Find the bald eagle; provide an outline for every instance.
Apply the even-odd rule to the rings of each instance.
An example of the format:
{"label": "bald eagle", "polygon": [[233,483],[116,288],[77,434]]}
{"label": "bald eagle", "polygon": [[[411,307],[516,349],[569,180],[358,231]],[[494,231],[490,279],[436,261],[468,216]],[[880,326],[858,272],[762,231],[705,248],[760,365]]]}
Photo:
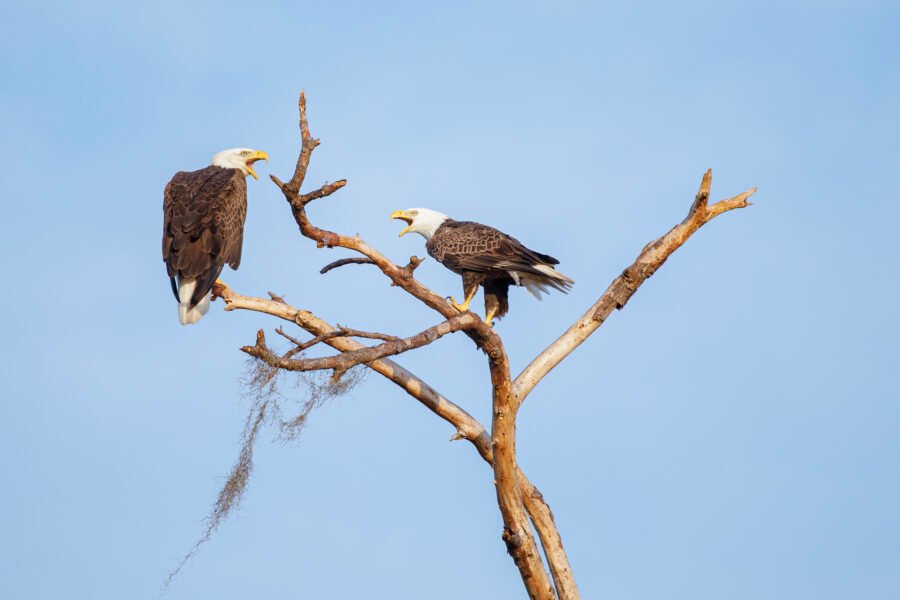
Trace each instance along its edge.
{"label": "bald eagle", "polygon": [[173,293],[178,303],[179,322],[183,325],[194,324],[208,311],[212,287],[226,264],[236,270],[240,265],[243,231],[247,207],[247,187],[245,179],[247,174],[259,179],[251,165],[261,159],[268,161],[268,155],[262,151],[242,148],[220,151],[213,158],[210,166],[196,171],[176,173],[164,190],[164,226],[162,242],[162,251]]}
{"label": "bald eagle", "polygon": [[399,235],[411,232],[421,234],[426,240],[427,253],[452,271],[463,277],[464,302],[459,304],[450,296],[450,303],[461,312],[467,310],[480,285],[484,288],[485,320],[490,326],[493,319],[502,317],[508,313],[508,290],[510,285],[523,286],[538,299],[551,288],[566,293],[575,282],[553,268],[560,262],[552,257],[529,249],[514,238],[492,227],[469,221],[456,221],[443,214],[423,207],[392,212],[391,218],[405,221],[408,225]]}

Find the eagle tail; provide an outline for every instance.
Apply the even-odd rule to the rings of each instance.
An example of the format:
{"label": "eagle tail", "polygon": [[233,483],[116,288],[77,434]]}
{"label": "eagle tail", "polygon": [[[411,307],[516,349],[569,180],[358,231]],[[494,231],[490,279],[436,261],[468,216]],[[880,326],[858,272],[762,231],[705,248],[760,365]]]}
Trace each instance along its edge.
{"label": "eagle tail", "polygon": [[544,264],[536,264],[533,268],[543,273],[552,279],[561,282],[564,287],[569,287],[574,284],[574,280],[557,271],[551,266]]}
{"label": "eagle tail", "polygon": [[193,278],[182,279],[178,277],[178,297],[179,301],[178,308],[179,322],[183,325],[188,325],[197,323],[209,310],[211,299],[211,291],[204,296],[195,304],[191,304],[192,299],[197,283],[197,279]]}
{"label": "eagle tail", "polygon": [[550,287],[566,294],[574,283],[574,280],[557,271],[551,266],[544,264],[535,264],[531,267],[540,274],[519,272],[519,278],[522,285],[538,300],[542,300],[542,294],[547,294]]}
{"label": "eagle tail", "polygon": [[521,283],[532,296],[540,302],[542,299],[542,293],[546,295],[549,291],[541,279],[530,277],[526,275],[520,277]]}

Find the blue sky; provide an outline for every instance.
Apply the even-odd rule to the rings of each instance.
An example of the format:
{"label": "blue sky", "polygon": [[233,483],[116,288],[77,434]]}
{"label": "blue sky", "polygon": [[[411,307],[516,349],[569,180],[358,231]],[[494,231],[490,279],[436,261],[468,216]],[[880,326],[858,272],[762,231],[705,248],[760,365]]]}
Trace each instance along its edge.
{"label": "blue sky", "polygon": [[[225,279],[239,292],[263,296],[270,289],[332,322],[408,335],[435,323],[435,316],[362,266],[318,276],[319,267],[345,253],[315,249],[298,234],[283,200],[265,174],[289,175],[297,151],[296,94],[307,90],[313,134],[322,138],[308,180],[312,184],[346,177],[349,187],[310,209],[316,223],[363,237],[401,262],[424,248],[387,220],[392,209],[420,206],[495,225],[561,260],[561,270],[578,281],[572,294],[537,301],[513,291],[511,315],[499,324],[516,371],[581,313],[641,248],[684,216],[705,168],[713,167],[715,199],[759,185],[754,207],[721,217],[700,232],[527,400],[519,419],[519,462],[552,504],[584,598],[900,598],[900,415],[896,236],[900,125],[899,11],[893,2],[538,3],[36,3],[7,6],[0,30],[5,187],[3,316],[5,381],[0,413],[0,452],[4,454],[0,596],[8,598],[153,598],[166,573],[201,533],[202,520],[236,455],[244,411],[241,346],[277,323],[256,314],[222,313],[220,304],[195,328],[180,328],[159,251],[162,188],[175,171],[203,167],[215,151],[236,145],[263,148],[273,160],[251,188],[243,264]],[[468,445],[446,443],[453,430],[374,374],[351,393],[319,409],[298,444],[260,443],[246,502],[169,588],[167,598],[520,598],[522,583],[502,544],[490,473]],[[486,367],[467,339],[455,335],[401,360],[480,419],[490,419]],[[429,260],[416,274],[441,294],[458,293],[458,278]]]}

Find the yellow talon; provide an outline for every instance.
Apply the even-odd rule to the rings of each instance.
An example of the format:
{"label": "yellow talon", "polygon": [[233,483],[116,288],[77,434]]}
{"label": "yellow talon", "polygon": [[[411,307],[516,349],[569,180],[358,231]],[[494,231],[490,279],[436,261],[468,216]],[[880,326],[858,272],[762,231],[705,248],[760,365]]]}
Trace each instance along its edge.
{"label": "yellow talon", "polygon": [[469,311],[469,307],[470,303],[475,296],[477,292],[477,286],[474,286],[471,291],[466,298],[463,304],[459,305],[451,295],[447,297],[452,306],[460,312],[465,312]]}
{"label": "yellow talon", "polygon": [[485,322],[488,326],[493,327],[492,321],[496,313],[496,310],[491,310],[486,314],[485,318]]}
{"label": "yellow talon", "polygon": [[462,304],[458,304],[452,296],[448,296],[447,298],[453,307],[460,312],[467,312],[469,309],[469,305],[471,298]]}

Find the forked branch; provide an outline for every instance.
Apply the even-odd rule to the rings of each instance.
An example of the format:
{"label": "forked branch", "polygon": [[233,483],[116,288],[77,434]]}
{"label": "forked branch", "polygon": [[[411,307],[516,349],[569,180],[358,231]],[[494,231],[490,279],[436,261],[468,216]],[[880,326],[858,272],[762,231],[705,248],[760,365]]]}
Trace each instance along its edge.
{"label": "forked branch", "polygon": [[[504,524],[503,538],[520,572],[529,595],[533,598],[554,598],[555,594],[533,538],[518,481],[515,451],[515,416],[517,405],[512,389],[508,360],[501,338],[479,318],[473,316],[462,327],[479,348],[488,355],[492,382],[494,415],[491,440],[494,450],[494,470],[498,501]],[[311,136],[308,125],[305,94],[301,93],[299,103],[301,138],[301,148],[293,177],[286,185],[273,175],[272,180],[280,187],[291,207],[292,213],[302,235],[316,242],[318,247],[341,247],[354,250],[373,262],[392,282],[450,320],[457,317],[457,311],[441,297],[414,279],[412,273],[419,261],[414,256],[406,268],[398,266],[356,236],[345,236],[313,226],[307,215],[306,208],[310,201],[330,195],[345,184],[343,180],[306,194],[300,194],[312,152],[320,142]],[[259,354],[271,360],[279,360],[274,354],[258,350]]]}
{"label": "forked branch", "polygon": [[[346,236],[314,226],[310,221],[306,212],[308,203],[328,196],[346,185],[346,180],[341,180],[331,184],[325,184],[318,189],[305,194],[299,194],[305,178],[312,152],[321,142],[311,136],[307,119],[305,94],[301,92],[298,104],[300,114],[301,146],[293,176],[287,183],[283,182],[276,176],[270,175],[271,179],[282,191],[291,208],[294,218],[302,235],[314,241],[319,248],[325,247],[329,248],[340,247],[355,251],[376,265],[391,281],[392,285],[400,287],[448,319],[456,315],[457,311],[445,301],[445,299],[417,281],[413,276],[413,272],[421,260],[415,257],[411,257],[410,264],[405,267],[398,266],[381,253],[357,236]],[[470,337],[477,334],[473,331],[479,329],[484,333],[486,329],[477,327],[468,331]]]}
{"label": "forked branch", "polygon": [[[489,466],[494,464],[494,452],[491,438],[484,426],[465,410],[442,395],[420,378],[390,359],[382,358],[365,364],[368,368],[390,380],[436,415],[451,424],[456,431],[451,440],[467,439]],[[560,600],[573,600],[579,597],[573,574],[551,511],[541,493],[518,467],[516,467],[517,484],[522,501],[540,538]],[[225,310],[249,310],[267,314],[297,325],[318,338],[324,343],[343,352],[351,352],[367,348],[360,343],[348,337],[334,336],[335,328],[310,312],[293,307],[282,300],[272,300],[241,295],[229,288],[217,284],[213,292],[226,302]],[[511,538],[515,544],[517,538]],[[547,597],[546,593],[538,597]]]}
{"label": "forked branch", "polygon": [[[358,365],[382,358],[399,354],[427,345],[446,335],[473,325],[478,317],[467,311],[408,338],[394,339],[372,347],[365,347],[351,351],[345,351],[333,356],[315,358],[295,359],[278,355],[268,348],[263,330],[258,331],[255,345],[242,347],[241,350],[249,355],[262,360],[272,367],[292,371],[334,370],[336,374],[342,373]],[[313,339],[323,341],[331,334],[324,334]],[[301,350],[308,346],[302,342],[296,347]]]}
{"label": "forked branch", "polygon": [[[301,147],[292,178],[286,183],[271,175],[285,196],[301,234],[314,241],[319,248],[343,247],[362,256],[338,260],[322,268],[322,273],[346,264],[374,264],[391,282],[442,315],[447,320],[410,338],[390,339],[369,348],[350,338],[351,330],[335,329],[309,312],[294,308],[274,296],[272,301],[241,296],[226,288],[217,287],[215,292],[226,300],[226,310],[245,309],[267,313],[295,323],[316,337],[303,343],[283,333],[296,347],[283,356],[276,356],[267,346],[261,331],[255,345],[242,349],[276,369],[305,370],[334,369],[335,376],[360,363],[388,378],[457,429],[452,439],[467,439],[493,468],[498,501],[504,524],[503,537],[531,598],[572,600],[580,597],[549,506],[517,465],[515,437],[516,417],[519,407],[538,382],[604,323],[614,309],[621,309],[636,291],[694,232],[721,213],[747,206],[755,188],[709,206],[708,201],[712,174],[708,170],[686,218],[663,236],[651,242],[581,318],[529,364],[514,381],[511,377],[508,357],[499,335],[472,313],[459,313],[440,296],[417,281],[412,274],[422,260],[412,256],[408,265],[400,267],[357,236],[347,236],[316,227],[308,219],[307,204],[329,196],[346,184],[346,180],[328,183],[309,193],[300,193],[312,153],[320,141],[311,137],[306,114],[306,100],[302,92],[299,100]],[[490,436],[473,417],[387,357],[418,348],[454,331],[464,331],[487,356],[492,384],[493,416]],[[321,342],[341,351],[337,356],[293,359],[299,351]],[[531,531],[530,522],[538,533],[553,579],[551,585]]]}

